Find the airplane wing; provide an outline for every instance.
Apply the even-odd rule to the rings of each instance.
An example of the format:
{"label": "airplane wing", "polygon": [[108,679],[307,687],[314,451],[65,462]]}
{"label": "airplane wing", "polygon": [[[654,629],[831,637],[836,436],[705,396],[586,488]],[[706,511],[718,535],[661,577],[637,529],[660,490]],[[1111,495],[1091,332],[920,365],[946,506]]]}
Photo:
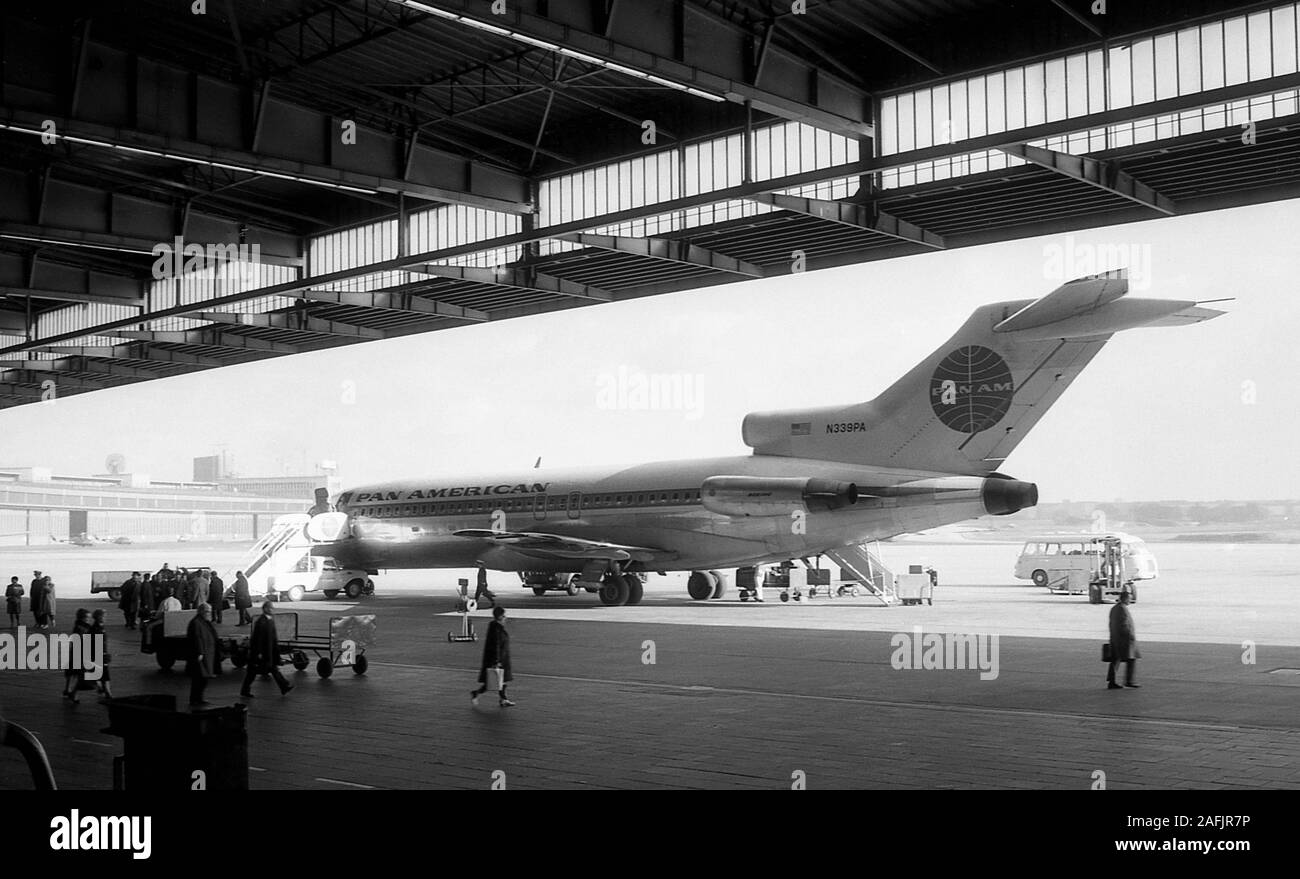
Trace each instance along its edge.
{"label": "airplane wing", "polygon": [[607,559],[615,561],[633,561],[647,562],[669,560],[676,557],[676,553],[669,550],[591,540],[569,536],[538,532],[495,531],[487,529],[463,529],[453,532],[455,536],[493,540],[508,545],[514,550],[524,554],[540,558],[567,559]]}

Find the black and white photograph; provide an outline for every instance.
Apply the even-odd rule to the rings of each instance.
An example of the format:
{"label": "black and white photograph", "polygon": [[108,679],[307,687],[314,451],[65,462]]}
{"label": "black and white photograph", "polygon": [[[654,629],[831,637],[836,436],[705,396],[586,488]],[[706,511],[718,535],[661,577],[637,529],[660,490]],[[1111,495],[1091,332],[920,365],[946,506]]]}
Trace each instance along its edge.
{"label": "black and white photograph", "polygon": [[[1179,0],[12,0],[0,7],[0,569],[7,607],[0,634],[0,790],[44,790],[34,846],[61,857],[105,851],[171,863],[161,839],[180,791],[753,790],[1120,792],[1075,803],[1092,854],[1194,853],[1237,864],[1267,827],[1269,791],[1300,789],[1300,306],[1300,3]],[[1014,807],[1037,833],[1062,829],[1023,793]]]}

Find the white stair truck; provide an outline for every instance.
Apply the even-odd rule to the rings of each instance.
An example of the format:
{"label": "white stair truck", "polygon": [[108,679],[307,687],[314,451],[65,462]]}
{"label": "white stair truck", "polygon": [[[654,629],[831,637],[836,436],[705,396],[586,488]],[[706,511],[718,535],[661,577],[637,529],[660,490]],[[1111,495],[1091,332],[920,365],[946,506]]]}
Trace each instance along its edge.
{"label": "white stair truck", "polygon": [[288,514],[277,518],[269,532],[255,544],[239,565],[231,569],[224,579],[228,587],[233,586],[236,572],[242,570],[249,584],[251,597],[264,596],[293,602],[300,601],[307,592],[320,591],[330,600],[342,593],[353,599],[373,593],[374,584],[368,571],[340,567],[331,559],[311,554],[312,541],[304,531],[310,518],[309,514]]}

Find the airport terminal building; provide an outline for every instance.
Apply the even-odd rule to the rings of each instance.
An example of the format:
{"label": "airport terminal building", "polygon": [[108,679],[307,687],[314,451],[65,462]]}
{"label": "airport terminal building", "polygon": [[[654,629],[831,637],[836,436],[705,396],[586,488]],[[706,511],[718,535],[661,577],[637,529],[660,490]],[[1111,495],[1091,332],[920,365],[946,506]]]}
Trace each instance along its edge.
{"label": "airport terminal building", "polygon": [[252,541],[266,532],[279,514],[304,512],[311,504],[315,488],[331,488],[331,477],[224,478],[214,482],[153,480],[146,474],[119,474],[92,476],[58,475],[43,467],[0,468],[0,546],[38,546],[83,538],[90,541],[150,542],[202,540]]}

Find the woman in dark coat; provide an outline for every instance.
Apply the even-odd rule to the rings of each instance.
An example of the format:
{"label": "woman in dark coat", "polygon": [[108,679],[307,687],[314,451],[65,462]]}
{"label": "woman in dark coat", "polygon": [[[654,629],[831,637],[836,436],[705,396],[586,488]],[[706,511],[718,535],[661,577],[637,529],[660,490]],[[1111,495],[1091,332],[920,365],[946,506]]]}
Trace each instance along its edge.
{"label": "woman in dark coat", "polygon": [[[74,669],[70,668],[65,670],[65,689],[63,693],[64,698],[78,704],[79,700],[77,693],[84,680],[85,668]],[[76,617],[76,621],[71,634],[75,637],[91,633],[92,628],[90,611],[84,609],[78,609]]]}
{"label": "woman in dark coat", "polygon": [[[96,688],[101,697],[100,701],[112,699],[111,677],[110,671],[111,656],[106,650],[102,657],[103,665],[100,679],[96,683]],[[104,610],[97,610],[93,612],[90,632],[92,636],[98,635],[104,638],[104,644],[107,645],[107,637],[105,633],[104,616]]]}
{"label": "woman in dark coat", "polygon": [[210,606],[205,603],[200,603],[197,614],[190,621],[187,631],[187,639],[190,657],[186,669],[191,678],[190,706],[198,706],[207,704],[203,698],[208,679],[216,676],[219,657],[218,635],[210,619]]}
{"label": "woman in dark coat", "polygon": [[248,611],[252,604],[249,584],[243,572],[237,570],[234,588],[234,605],[239,614],[238,626],[248,625],[251,621],[251,617]]}
{"label": "woman in dark coat", "polygon": [[507,697],[507,685],[513,678],[510,651],[510,636],[504,625],[506,610],[498,604],[493,609],[493,620],[489,625],[484,644],[484,650],[479,677],[480,687],[471,693],[471,703],[476,706],[478,697],[488,690],[487,676],[489,668],[499,668],[502,672],[500,695],[500,707],[512,707],[516,704]]}
{"label": "woman in dark coat", "polygon": [[21,599],[26,592],[19,582],[17,577],[12,577],[5,591],[6,609],[10,619],[10,625],[15,628],[20,625],[21,609]]}

